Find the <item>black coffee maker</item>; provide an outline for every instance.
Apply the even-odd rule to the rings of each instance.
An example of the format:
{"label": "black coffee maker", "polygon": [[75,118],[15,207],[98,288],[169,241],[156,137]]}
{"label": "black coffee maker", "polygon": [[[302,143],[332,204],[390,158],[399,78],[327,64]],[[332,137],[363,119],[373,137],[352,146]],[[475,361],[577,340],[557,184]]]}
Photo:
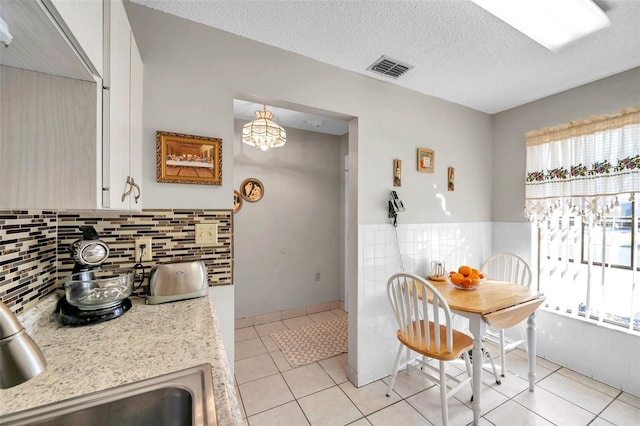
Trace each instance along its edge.
{"label": "black coffee maker", "polygon": [[[93,226],[79,226],[83,237],[75,241],[69,247],[70,253],[75,263],[72,273],[68,280],[75,282],[91,282],[97,279],[98,272],[109,255],[109,246],[99,238],[97,233]],[[127,298],[118,301],[107,307],[91,308],[84,308],[72,305],[66,298],[70,293],[76,290],[72,287],[67,289],[68,283],[65,283],[65,297],[60,299],[56,311],[62,324],[67,325],[86,325],[105,321],[119,317],[131,308],[131,301]]]}

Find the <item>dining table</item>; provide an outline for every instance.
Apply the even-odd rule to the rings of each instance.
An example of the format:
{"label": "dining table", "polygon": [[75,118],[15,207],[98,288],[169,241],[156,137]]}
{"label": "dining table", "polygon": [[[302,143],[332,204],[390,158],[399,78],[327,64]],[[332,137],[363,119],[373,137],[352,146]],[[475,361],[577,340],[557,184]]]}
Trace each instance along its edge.
{"label": "dining table", "polygon": [[[429,279],[428,281],[440,292],[449,305],[452,312],[468,319],[469,323],[469,330],[473,336],[472,360],[483,360],[482,351],[482,339],[486,332],[487,326],[497,329],[507,329],[527,319],[527,344],[529,389],[532,393],[535,388],[536,329],[535,312],[545,299],[544,295],[536,290],[513,283],[491,280],[485,280],[472,289],[460,289],[456,287],[446,279]],[[472,362],[472,408],[475,425],[478,425],[481,413],[481,383],[483,362]]]}

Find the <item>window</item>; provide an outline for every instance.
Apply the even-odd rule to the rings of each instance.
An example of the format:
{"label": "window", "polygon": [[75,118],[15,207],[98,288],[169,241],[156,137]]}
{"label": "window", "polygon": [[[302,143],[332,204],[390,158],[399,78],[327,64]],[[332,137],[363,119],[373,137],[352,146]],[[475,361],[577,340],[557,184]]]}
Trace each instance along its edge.
{"label": "window", "polygon": [[[634,283],[640,276],[640,245],[638,238],[640,234],[640,221],[635,202],[625,202],[614,208],[611,215],[592,227],[583,223],[581,217],[571,215],[547,221],[546,226],[540,229],[541,252],[540,287],[547,297],[547,308],[635,330],[640,332],[640,290],[634,290]],[[632,258],[636,260],[632,265]]]}
{"label": "window", "polygon": [[598,117],[527,134],[526,214],[533,223],[538,235],[538,285],[547,298],[547,308],[603,323],[613,324],[640,333],[640,222],[640,200],[635,200],[636,194],[640,193],[640,105],[611,116]]}

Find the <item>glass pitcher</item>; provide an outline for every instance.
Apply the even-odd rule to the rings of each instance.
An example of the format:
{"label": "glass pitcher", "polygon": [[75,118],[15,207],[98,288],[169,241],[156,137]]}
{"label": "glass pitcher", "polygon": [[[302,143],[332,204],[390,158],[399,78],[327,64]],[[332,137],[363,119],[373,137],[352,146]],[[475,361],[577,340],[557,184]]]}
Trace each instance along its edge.
{"label": "glass pitcher", "polygon": [[435,260],[431,262],[431,267],[429,275],[431,277],[444,277],[446,274],[446,269],[445,262]]}

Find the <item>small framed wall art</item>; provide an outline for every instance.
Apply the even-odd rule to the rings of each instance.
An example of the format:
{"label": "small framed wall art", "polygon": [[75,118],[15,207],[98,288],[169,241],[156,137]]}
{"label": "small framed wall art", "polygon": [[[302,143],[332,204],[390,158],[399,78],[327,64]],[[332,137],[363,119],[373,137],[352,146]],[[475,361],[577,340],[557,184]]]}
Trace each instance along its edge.
{"label": "small framed wall art", "polygon": [[402,161],[397,159],[393,161],[393,183],[394,187],[401,187],[401,175]]}
{"label": "small framed wall art", "polygon": [[447,180],[447,187],[448,191],[454,191],[455,189],[455,171],[454,167],[448,167]]}
{"label": "small framed wall art", "polygon": [[263,197],[264,193],[264,188],[262,183],[258,179],[254,178],[248,178],[243,181],[240,188],[240,192],[243,199],[249,202],[257,202]]}
{"label": "small framed wall art", "polygon": [[157,182],[215,185],[222,185],[222,139],[166,132],[157,130],[156,137],[156,178]]}
{"label": "small framed wall art", "polygon": [[435,165],[435,155],[434,151],[429,149],[423,148],[418,148],[417,153],[417,168],[419,172],[433,173]]}

